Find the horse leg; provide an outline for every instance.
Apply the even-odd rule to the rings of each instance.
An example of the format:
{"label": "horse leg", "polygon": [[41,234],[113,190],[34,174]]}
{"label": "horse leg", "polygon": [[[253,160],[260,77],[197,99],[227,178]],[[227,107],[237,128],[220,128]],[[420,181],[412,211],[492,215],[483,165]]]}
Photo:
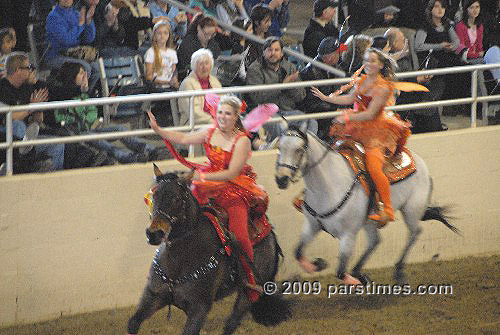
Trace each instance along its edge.
{"label": "horse leg", "polygon": [[301,236],[300,241],[295,250],[295,257],[296,259],[304,270],[309,273],[315,272],[318,268],[304,255],[303,250],[314,238],[321,230],[320,224],[316,222],[312,222],[306,219]]}
{"label": "horse leg", "polygon": [[361,285],[361,282],[357,279],[346,273],[346,270],[349,259],[351,256],[353,251],[355,239],[354,235],[350,233],[345,233],[340,239],[340,251],[339,264],[337,270],[337,277],[343,281],[345,285]]}
{"label": "horse leg", "polygon": [[249,300],[244,297],[244,292],[240,290],[235,301],[231,315],[228,317],[225,323],[223,335],[229,335],[234,333],[234,332],[240,324],[242,319],[244,315],[248,310],[250,306]]}
{"label": "horse leg", "polygon": [[395,265],[393,276],[393,278],[399,286],[406,284],[406,278],[404,272],[405,260],[410,250],[413,246],[416,241],[422,230],[419,224],[419,220],[420,218],[413,214],[416,212],[412,211],[402,210],[403,216],[409,232],[407,242],[398,261]]}
{"label": "horse leg", "polygon": [[151,291],[148,286],[146,287],[141,298],[138,308],[135,314],[129,319],[128,326],[128,334],[130,335],[138,333],[140,326],[144,320],[148,318],[157,311],[162,308],[167,304],[165,299]]}
{"label": "horse leg", "polygon": [[379,232],[375,225],[371,224],[364,224],[364,228],[367,234],[368,244],[367,248],[356,264],[352,270],[352,276],[359,279],[365,286],[369,281],[365,275],[361,273],[361,270],[369,256],[370,256],[378,245],[380,241]]}
{"label": "horse leg", "polygon": [[183,335],[199,335],[201,329],[211,308],[211,304],[208,304],[203,302],[197,301],[185,311],[187,315],[187,320],[183,331]]}

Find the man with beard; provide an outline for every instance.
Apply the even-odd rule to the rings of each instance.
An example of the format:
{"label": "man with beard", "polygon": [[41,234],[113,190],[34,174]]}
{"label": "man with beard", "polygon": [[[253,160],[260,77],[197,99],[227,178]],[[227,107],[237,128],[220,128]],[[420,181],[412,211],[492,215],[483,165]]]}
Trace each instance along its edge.
{"label": "man with beard", "polygon": [[[283,58],[283,44],[282,40],[273,36],[267,38],[263,46],[263,55],[252,63],[247,70],[246,85],[261,85],[285,83],[293,82],[299,80],[299,73],[293,64]],[[305,88],[292,88],[294,89],[271,90],[252,92],[246,95],[247,104],[252,108],[260,104],[273,103],[278,106],[282,115],[302,115],[303,113],[297,109],[296,105],[304,99],[306,95]],[[280,130],[276,123],[264,126],[268,134],[267,140],[269,141],[280,135]],[[303,122],[308,122],[308,129],[315,133],[317,132],[317,124],[316,120],[298,122],[298,127]]]}

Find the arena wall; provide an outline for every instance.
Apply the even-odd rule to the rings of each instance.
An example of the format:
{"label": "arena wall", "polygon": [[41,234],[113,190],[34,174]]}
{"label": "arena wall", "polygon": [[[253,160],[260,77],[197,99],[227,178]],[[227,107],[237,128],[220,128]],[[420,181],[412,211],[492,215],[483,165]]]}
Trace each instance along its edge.
{"label": "arena wall", "polygon": [[[0,178],[0,298],[0,326],[44,320],[66,315],[132,305],[136,303],[142,291],[155,248],[146,244],[144,230],[148,223],[148,215],[142,198],[151,183],[152,169],[150,163],[68,171],[42,175],[23,175]],[[424,230],[409,258],[409,262],[421,262],[433,259],[448,259],[477,255],[500,253],[500,126],[487,127],[412,136],[409,146],[423,157],[428,165],[434,180],[433,200],[442,205],[452,205],[452,223],[461,229],[463,236],[456,235],[434,220],[422,223]],[[285,191],[277,190],[273,175],[276,151],[255,153],[251,161],[259,176],[259,181],[269,191],[271,201],[269,214],[286,257],[279,274],[282,279],[298,272],[292,252],[302,226],[303,217],[291,207],[291,199],[303,188],[300,183]],[[381,231],[382,243],[368,262],[367,268],[389,266],[395,262],[406,240],[406,229],[400,219]],[[323,232],[307,250],[310,257],[324,257],[331,265],[328,271],[335,271],[339,242]],[[182,169],[175,161],[164,161],[159,164],[163,170]],[[361,233],[357,243],[355,256],[359,256],[365,238]]]}

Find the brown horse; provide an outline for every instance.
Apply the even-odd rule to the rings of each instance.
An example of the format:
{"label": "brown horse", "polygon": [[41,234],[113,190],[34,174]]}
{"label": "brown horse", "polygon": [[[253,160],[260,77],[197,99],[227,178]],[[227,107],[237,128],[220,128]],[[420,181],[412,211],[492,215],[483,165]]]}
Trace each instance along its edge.
{"label": "brown horse", "polygon": [[[239,325],[244,314],[250,309],[256,322],[268,326],[275,325],[289,318],[291,314],[288,304],[280,294],[264,295],[253,305],[247,298],[242,280],[245,276],[240,264],[238,255],[244,253],[230,233],[224,232],[233,252],[228,256],[227,252],[211,222],[190,191],[190,180],[173,173],[162,174],[155,165],[156,183],[153,187],[153,207],[150,226],[146,230],[148,241],[151,245],[160,245],[154,258],[150,270],[149,277],[137,310],[128,322],[128,333],[136,335],[142,322],[163,307],[173,305],[184,311],[188,317],[182,333],[192,335],[198,334],[215,300],[222,299],[237,290],[237,297],[231,315],[226,321],[223,334],[232,334]],[[275,235],[271,233],[255,246],[254,264],[256,277],[259,284],[274,280],[282,253]]]}

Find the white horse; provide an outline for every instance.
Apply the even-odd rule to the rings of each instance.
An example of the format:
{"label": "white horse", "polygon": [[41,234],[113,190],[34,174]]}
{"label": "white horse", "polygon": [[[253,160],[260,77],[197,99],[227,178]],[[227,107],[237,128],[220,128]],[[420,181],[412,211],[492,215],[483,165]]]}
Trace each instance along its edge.
{"label": "white horse", "polygon": [[[286,189],[290,183],[299,180],[297,174],[300,170],[305,183],[304,206],[305,222],[298,246],[295,251],[295,256],[305,271],[312,272],[321,270],[327,265],[321,258],[312,263],[303,255],[303,249],[313,240],[317,233],[323,230],[340,240],[340,253],[337,277],[347,284],[366,284],[367,279],[361,272],[362,267],[380,241],[378,230],[374,224],[367,221],[371,200],[359,183],[359,175],[355,175],[343,156],[305,129],[291,126],[284,130],[280,137],[275,179],[280,189]],[[405,283],[404,267],[405,259],[421,232],[419,220],[437,219],[457,234],[459,230],[448,223],[441,207],[429,207],[432,188],[432,181],[424,161],[413,152],[416,165],[416,172],[401,181],[390,186],[393,208],[402,212],[409,234],[407,243],[395,267],[394,278],[400,285]],[[368,247],[352,270],[350,275],[346,273],[346,267],[354,248],[356,234],[363,227],[368,235]]]}

